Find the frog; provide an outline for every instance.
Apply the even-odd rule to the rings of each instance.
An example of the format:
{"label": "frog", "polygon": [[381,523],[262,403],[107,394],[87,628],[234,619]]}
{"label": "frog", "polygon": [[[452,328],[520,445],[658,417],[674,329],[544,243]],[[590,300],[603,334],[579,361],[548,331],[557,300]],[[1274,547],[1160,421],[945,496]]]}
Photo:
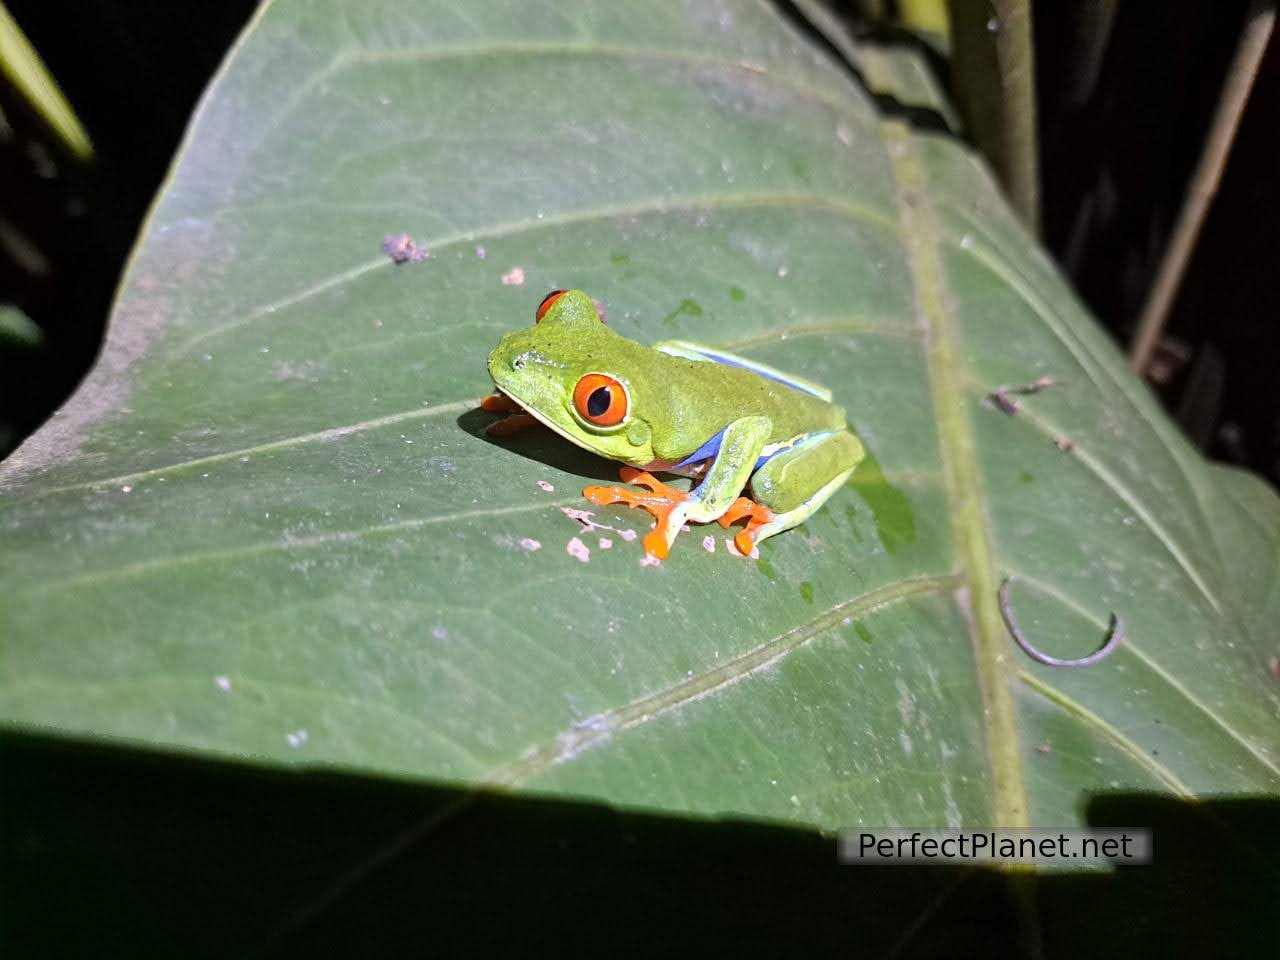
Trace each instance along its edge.
{"label": "frog", "polygon": [[[486,432],[498,438],[539,423],[581,448],[620,464],[619,480],[634,487],[590,485],[581,492],[588,502],[600,506],[622,504],[649,512],[655,526],[641,541],[648,558],[664,561],[685,524],[715,522],[726,529],[746,519],[731,541],[741,556],[758,556],[758,543],[807,521],[851,477],[866,452],[828,388],[748,358],[686,340],[664,340],[646,346],[613,330],[585,290],[551,290],[536,308],[533,326],[504,334],[486,362],[496,392],[481,401],[481,409],[506,417],[490,424]],[[686,492],[659,479],[655,474],[690,477],[695,484]]]}

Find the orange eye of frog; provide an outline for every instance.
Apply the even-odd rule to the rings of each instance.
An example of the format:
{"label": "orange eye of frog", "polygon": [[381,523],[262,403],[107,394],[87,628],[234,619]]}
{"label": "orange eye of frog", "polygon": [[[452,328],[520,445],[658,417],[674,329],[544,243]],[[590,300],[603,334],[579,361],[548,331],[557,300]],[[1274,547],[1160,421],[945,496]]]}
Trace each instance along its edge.
{"label": "orange eye of frog", "polygon": [[541,321],[547,312],[556,301],[567,292],[563,290],[554,290],[547,294],[540,303],[536,311],[535,318],[535,323]]}
{"label": "orange eye of frog", "polygon": [[629,407],[629,400],[626,390],[620,382],[610,376],[599,373],[590,373],[581,378],[574,389],[573,400],[576,411],[590,423],[601,426],[615,426],[626,418]]}

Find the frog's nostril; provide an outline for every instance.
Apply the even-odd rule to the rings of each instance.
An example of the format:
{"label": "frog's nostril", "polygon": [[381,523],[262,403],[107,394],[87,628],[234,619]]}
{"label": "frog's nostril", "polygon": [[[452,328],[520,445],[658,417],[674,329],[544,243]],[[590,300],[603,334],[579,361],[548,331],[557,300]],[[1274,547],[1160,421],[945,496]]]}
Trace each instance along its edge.
{"label": "frog's nostril", "polygon": [[515,357],[511,362],[511,366],[513,370],[518,370],[522,368],[524,364],[524,360],[523,357]]}

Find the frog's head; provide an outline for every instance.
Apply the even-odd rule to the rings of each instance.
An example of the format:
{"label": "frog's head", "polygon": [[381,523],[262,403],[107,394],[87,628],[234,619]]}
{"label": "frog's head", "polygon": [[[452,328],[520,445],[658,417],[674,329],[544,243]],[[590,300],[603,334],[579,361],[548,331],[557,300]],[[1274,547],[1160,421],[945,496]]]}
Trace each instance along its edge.
{"label": "frog's head", "polygon": [[537,308],[534,327],[506,334],[488,357],[488,370],[497,388],[550,428],[576,444],[610,459],[634,463],[647,463],[654,460],[651,425],[638,414],[636,374],[643,370],[643,348],[607,328],[589,296],[579,289],[549,293]]}

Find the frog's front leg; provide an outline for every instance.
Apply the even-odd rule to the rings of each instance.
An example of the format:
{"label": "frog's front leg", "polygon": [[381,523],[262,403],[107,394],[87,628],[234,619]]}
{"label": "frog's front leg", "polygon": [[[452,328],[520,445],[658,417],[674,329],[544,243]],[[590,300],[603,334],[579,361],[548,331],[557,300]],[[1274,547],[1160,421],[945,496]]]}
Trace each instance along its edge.
{"label": "frog's front leg", "polygon": [[769,418],[754,416],[735,421],[721,432],[719,448],[701,483],[688,495],[660,483],[649,474],[630,468],[623,468],[622,480],[646,486],[650,492],[643,494],[617,487],[589,487],[583,491],[585,498],[602,505],[621,502],[647,509],[658,523],[643,541],[647,552],[663,560],[668,555],[670,547],[686,521],[708,522],[716,519],[732,506],[749,479],[771,430]]}

